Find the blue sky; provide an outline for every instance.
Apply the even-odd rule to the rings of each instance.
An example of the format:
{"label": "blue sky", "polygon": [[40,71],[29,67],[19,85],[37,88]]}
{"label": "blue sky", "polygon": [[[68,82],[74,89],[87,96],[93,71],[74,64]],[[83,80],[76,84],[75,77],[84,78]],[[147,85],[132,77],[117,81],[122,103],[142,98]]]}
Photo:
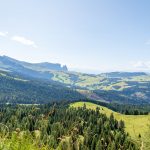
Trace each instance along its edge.
{"label": "blue sky", "polygon": [[118,71],[150,71],[150,8],[149,10],[150,0],[93,0],[95,1],[87,0],[43,0],[45,1],[37,0],[6,0],[4,1],[0,0],[0,55],[6,55],[21,60],[32,62],[40,62],[44,61],[65,64],[71,69],[85,72]]}

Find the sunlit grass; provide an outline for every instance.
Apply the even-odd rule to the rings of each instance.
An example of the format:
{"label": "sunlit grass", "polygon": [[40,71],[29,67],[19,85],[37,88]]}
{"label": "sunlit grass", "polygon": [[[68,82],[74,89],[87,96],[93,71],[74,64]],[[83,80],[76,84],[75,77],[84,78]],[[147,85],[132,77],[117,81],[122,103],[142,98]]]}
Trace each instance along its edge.
{"label": "sunlit grass", "polygon": [[[125,123],[125,128],[126,132],[128,132],[133,140],[134,140],[140,145],[143,140],[144,148],[145,150],[149,150],[150,148],[150,115],[124,115],[113,111],[105,107],[101,106],[88,102],[77,102],[70,105],[72,107],[83,107],[84,103],[86,104],[86,108],[89,109],[96,109],[96,107],[100,107],[100,112],[107,115],[109,117],[111,113],[113,113],[115,118],[119,121],[119,120],[123,120]],[[139,138],[139,133],[141,136],[141,138]]]}

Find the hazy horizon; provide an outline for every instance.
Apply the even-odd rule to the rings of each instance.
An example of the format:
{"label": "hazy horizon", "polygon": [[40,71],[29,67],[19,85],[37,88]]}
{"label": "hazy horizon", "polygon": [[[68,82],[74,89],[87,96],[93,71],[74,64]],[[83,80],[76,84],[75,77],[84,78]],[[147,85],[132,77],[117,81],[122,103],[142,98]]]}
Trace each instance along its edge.
{"label": "hazy horizon", "polygon": [[149,30],[150,22],[149,18],[150,12],[149,6],[150,2],[147,0],[143,2],[138,0],[129,1],[131,0],[121,1],[115,0],[113,1],[109,0],[107,1],[97,0],[93,2],[85,0],[81,1],[71,1],[67,0],[63,1],[37,1],[33,0],[29,1],[18,1],[16,0],[12,1],[4,0],[0,6],[1,12],[0,17],[1,21],[0,34],[0,55],[5,55],[20,60],[30,62],[46,62],[59,63],[63,65],[67,65],[70,70],[91,73],[96,73],[116,71],[138,71],[149,72],[150,68],[150,32]]}
{"label": "hazy horizon", "polygon": [[85,68],[72,68],[68,67],[66,64],[62,64],[58,62],[43,61],[35,62],[23,60],[12,57],[5,55],[0,55],[2,57],[8,57],[16,60],[25,62],[30,63],[34,63],[32,64],[36,63],[34,64],[39,63],[47,63],[60,64],[61,66],[61,67],[66,65],[67,67],[68,69],[68,71],[75,72],[83,73],[94,74],[108,73],[113,72],[142,72],[149,73],[149,71],[135,70],[124,70],[126,69],[120,70],[97,70]]}

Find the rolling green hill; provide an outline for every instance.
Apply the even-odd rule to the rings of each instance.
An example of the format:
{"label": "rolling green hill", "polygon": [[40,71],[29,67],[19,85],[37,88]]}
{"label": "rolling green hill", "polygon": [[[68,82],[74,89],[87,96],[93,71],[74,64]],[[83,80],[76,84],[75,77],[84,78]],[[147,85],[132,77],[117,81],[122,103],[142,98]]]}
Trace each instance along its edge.
{"label": "rolling green hill", "polygon": [[[150,148],[150,119],[150,115],[136,115],[138,116],[132,115],[124,115],[113,111],[105,107],[91,103],[87,102],[75,102],[77,103],[73,103],[69,106],[78,108],[79,107],[83,107],[85,103],[86,104],[86,108],[90,109],[94,109],[95,111],[96,107],[98,107],[100,108],[100,112],[105,114],[109,117],[113,112],[115,118],[118,120],[123,120],[125,123],[125,130],[130,134],[132,139],[137,142],[137,143],[143,147],[143,150],[149,150]],[[141,138],[139,138],[139,133],[141,136]]]}
{"label": "rolling green hill", "polygon": [[130,103],[135,104],[150,103],[149,96],[150,98],[150,76],[144,73],[136,73],[128,74],[125,78],[125,73],[124,73],[122,78],[120,74],[120,77],[114,77],[114,73],[112,78],[111,75],[108,78],[105,74],[95,75],[85,74],[73,72],[63,72],[53,71],[53,75],[51,79],[58,82],[62,83],[69,87],[73,87],[76,89],[81,93],[92,99],[100,100],[102,99],[108,102]]}

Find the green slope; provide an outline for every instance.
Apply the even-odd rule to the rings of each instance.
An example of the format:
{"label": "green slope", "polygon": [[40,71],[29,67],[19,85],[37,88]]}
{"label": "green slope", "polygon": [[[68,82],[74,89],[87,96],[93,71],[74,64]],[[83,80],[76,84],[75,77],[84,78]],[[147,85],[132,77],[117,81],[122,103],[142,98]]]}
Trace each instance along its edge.
{"label": "green slope", "polygon": [[[150,115],[140,115],[142,116],[136,115],[138,116],[130,115],[124,115],[113,111],[105,107],[101,106],[88,102],[75,102],[77,103],[73,103],[69,106],[74,107],[83,107],[85,103],[86,104],[86,108],[91,109],[96,109],[96,107],[100,107],[100,111],[108,116],[110,116],[111,113],[113,113],[115,118],[118,120],[123,120],[125,123],[125,130],[130,134],[132,139],[136,141],[137,143],[143,147],[143,150],[149,150],[150,148],[150,119]],[[139,134],[141,134],[141,138],[139,138]]]}
{"label": "green slope", "polygon": [[12,75],[5,72],[0,72],[0,103],[16,103],[31,104],[42,103],[47,103],[51,101],[60,100],[72,100],[81,99],[85,97],[76,91],[63,86],[60,84],[53,82],[54,81],[49,82],[42,80],[38,80],[30,78],[26,78],[21,76],[16,75]]}
{"label": "green slope", "polygon": [[116,77],[118,78],[104,76],[103,74],[97,75],[93,75],[80,73],[72,72],[67,72],[51,71],[52,76],[51,79],[60,83],[62,83],[67,86],[76,88],[79,92],[83,93],[83,91],[83,89],[86,96],[86,93],[91,93],[88,91],[92,91],[93,94],[90,96],[87,94],[87,97],[92,97],[97,100],[98,100],[98,97],[107,101],[110,101],[111,96],[111,100],[116,102],[123,103],[141,104],[142,103],[150,103],[149,99],[150,95],[150,76],[148,75],[139,74],[139,75],[135,73],[135,77],[133,72],[132,76],[122,77]]}

